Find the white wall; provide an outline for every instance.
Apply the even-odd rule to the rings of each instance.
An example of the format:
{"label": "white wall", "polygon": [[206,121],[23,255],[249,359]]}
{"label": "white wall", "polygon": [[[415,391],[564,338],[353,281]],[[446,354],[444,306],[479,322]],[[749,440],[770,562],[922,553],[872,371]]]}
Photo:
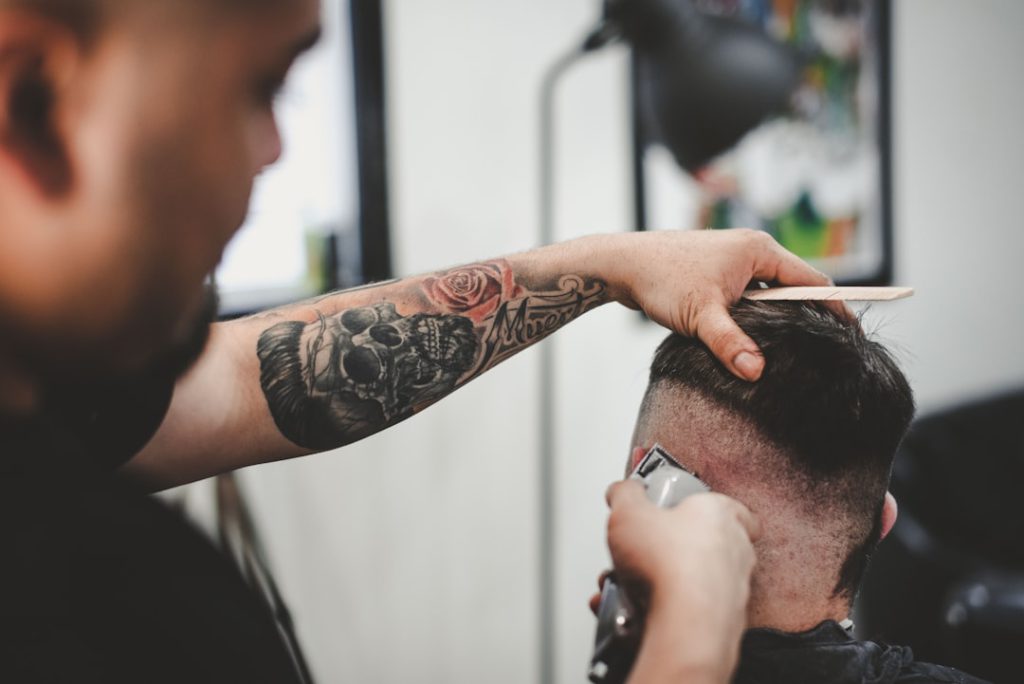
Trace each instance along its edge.
{"label": "white wall", "polygon": [[907,368],[924,409],[1024,383],[1024,302],[1017,296],[1024,250],[1024,207],[1020,204],[1024,187],[1024,91],[1020,86],[1024,52],[1024,3],[1008,0],[965,3],[954,0],[897,0],[895,53],[896,65],[896,246],[898,279],[916,286],[919,294],[909,305],[893,310],[890,335],[908,349]]}
{"label": "white wall", "polygon": [[[537,669],[535,434],[536,355],[528,351],[416,419],[339,453],[247,472],[274,561],[320,682],[535,682]],[[1024,135],[1019,128],[1024,102],[1018,70],[1024,62],[1024,4],[1015,0],[896,0],[896,62],[897,280],[919,288],[914,300],[875,309],[869,319],[904,350],[901,357],[926,410],[1024,383],[1024,305],[1016,298],[1024,241],[1020,204],[1024,174]],[[391,0],[387,6],[391,162],[398,267],[407,274],[530,247],[536,232],[537,90],[542,69],[585,30],[600,10],[598,0]],[[602,545],[604,485],[620,474],[649,356],[663,333],[631,313],[606,306],[555,337],[558,365],[558,681],[582,682],[594,624],[584,604],[606,559]],[[630,220],[624,54],[614,50],[588,60],[569,75],[559,95],[559,237],[622,229]]]}

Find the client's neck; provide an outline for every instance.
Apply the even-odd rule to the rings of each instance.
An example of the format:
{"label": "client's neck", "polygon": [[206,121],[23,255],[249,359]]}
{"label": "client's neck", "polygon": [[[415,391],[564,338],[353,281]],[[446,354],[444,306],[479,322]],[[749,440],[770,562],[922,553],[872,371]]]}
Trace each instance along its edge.
{"label": "client's neck", "polygon": [[849,603],[846,599],[830,596],[830,586],[824,593],[821,586],[803,588],[796,584],[781,586],[775,581],[771,587],[761,587],[755,582],[748,607],[748,628],[769,628],[786,632],[799,632],[808,630],[826,620],[833,620],[840,622],[849,616]]}
{"label": "client's neck", "polygon": [[752,579],[751,596],[748,606],[748,624],[750,628],[763,627],[788,632],[805,631],[826,620],[842,621],[849,616],[850,602],[848,598],[834,593],[839,571],[835,557],[830,558],[828,544],[815,544],[814,535],[799,534],[794,530],[770,530],[768,523],[764,537],[757,545],[758,562]]}

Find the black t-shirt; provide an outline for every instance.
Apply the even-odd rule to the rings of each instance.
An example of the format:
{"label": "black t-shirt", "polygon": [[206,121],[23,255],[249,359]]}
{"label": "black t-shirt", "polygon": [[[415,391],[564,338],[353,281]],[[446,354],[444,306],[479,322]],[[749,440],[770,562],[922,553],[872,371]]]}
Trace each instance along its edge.
{"label": "black t-shirt", "polygon": [[167,411],[174,381],[169,375],[87,391],[70,392],[48,406],[43,415],[27,421],[0,420],[0,681],[23,684],[148,683],[298,682],[298,677],[268,608],[246,585],[234,565],[179,515],[113,476],[113,471],[128,460],[150,439]]}
{"label": "black t-shirt", "polygon": [[809,631],[798,633],[786,633],[768,629],[752,629],[744,635],[739,666],[733,680],[733,684],[955,684],[987,684],[981,680],[954,669],[915,661],[910,648],[856,640],[834,621],[825,621]]}

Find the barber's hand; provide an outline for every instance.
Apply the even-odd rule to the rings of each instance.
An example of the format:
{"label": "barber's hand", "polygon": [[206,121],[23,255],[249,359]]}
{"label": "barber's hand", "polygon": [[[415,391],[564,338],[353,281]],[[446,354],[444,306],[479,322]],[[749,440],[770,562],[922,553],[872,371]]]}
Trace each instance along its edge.
{"label": "barber's hand", "polygon": [[[660,509],[648,500],[641,484],[629,480],[612,485],[607,496],[611,511],[608,523],[608,541],[615,569],[622,583],[641,584],[650,589],[650,606],[643,644],[648,654],[639,659],[635,673],[668,667],[664,650],[671,651],[682,660],[679,666],[712,672],[711,681],[727,681],[738,659],[739,642],[746,625],[746,612],[755,557],[752,543],[760,534],[760,523],[743,504],[718,493],[703,493],[690,496],[673,509]],[[686,643],[687,653],[678,652],[680,643]],[[638,677],[636,681],[647,681],[646,677]]]}
{"label": "barber's hand", "polygon": [[[732,373],[749,381],[757,380],[763,371],[764,360],[758,347],[735,323],[728,314],[728,307],[737,302],[751,280],[796,286],[822,286],[832,284],[829,278],[786,250],[765,232],[742,229],[715,231],[673,231],[603,236],[605,249],[599,249],[599,256],[608,257],[600,263],[613,297],[626,306],[642,309],[652,320],[681,334],[699,337]],[[842,303],[835,308],[846,310]]]}
{"label": "barber's hand", "polygon": [[610,486],[607,497],[611,510],[608,522],[608,543],[616,571],[626,578],[644,583],[654,591],[660,588],[683,585],[707,602],[745,610],[749,589],[749,579],[756,563],[752,543],[760,535],[760,523],[742,503],[718,493],[701,493],[690,496],[674,508],[661,509],[649,501],[642,485],[635,481],[627,480]]}

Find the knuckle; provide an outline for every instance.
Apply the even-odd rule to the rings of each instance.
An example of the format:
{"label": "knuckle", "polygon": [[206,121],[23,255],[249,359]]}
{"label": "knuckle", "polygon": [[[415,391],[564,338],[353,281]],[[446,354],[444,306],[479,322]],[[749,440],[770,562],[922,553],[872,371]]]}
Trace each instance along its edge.
{"label": "knuckle", "polygon": [[731,229],[727,232],[737,240],[743,243],[751,242],[755,239],[754,235],[755,231],[749,228],[742,227],[744,228],[737,228]]}
{"label": "knuckle", "polygon": [[759,244],[766,248],[773,248],[778,245],[778,244],[774,237],[764,231],[755,231],[757,240]]}
{"label": "knuckle", "polygon": [[690,294],[684,298],[680,308],[681,312],[680,328],[688,332],[696,332],[701,322],[701,316],[702,306],[700,301],[696,295]]}

